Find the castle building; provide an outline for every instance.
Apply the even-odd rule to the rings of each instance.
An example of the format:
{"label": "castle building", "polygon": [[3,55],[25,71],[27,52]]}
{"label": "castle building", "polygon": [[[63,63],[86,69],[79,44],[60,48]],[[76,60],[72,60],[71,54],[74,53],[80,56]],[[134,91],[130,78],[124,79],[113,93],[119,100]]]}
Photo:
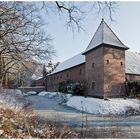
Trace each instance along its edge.
{"label": "castle building", "polygon": [[128,51],[127,51],[129,48],[123,44],[120,40],[111,29],[104,20],[102,20],[99,26],[89,44],[85,51],[59,64],[54,70],[51,74],[47,75],[47,90],[50,91],[57,91],[59,83],[66,81],[80,82],[84,84],[86,88],[86,92],[85,93],[87,96],[100,97],[100,98],[105,97],[112,97],[123,96],[126,94],[125,89],[125,82],[127,81],[140,80],[140,54]]}

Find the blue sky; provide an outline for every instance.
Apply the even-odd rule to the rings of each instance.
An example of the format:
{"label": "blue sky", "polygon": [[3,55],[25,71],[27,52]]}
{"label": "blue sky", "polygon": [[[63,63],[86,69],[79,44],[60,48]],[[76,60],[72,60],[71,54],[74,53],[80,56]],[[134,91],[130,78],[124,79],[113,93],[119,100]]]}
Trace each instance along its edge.
{"label": "blue sky", "polygon": [[[102,16],[97,17],[92,14],[94,13],[90,13],[87,18],[86,22],[83,23],[83,27],[85,28],[86,32],[83,31],[75,33],[74,38],[72,32],[66,28],[65,23],[65,22],[62,17],[60,17],[54,14],[52,14],[45,16],[44,14],[43,18],[47,21],[49,21],[48,25],[46,27],[46,31],[52,35],[53,39],[53,45],[56,52],[57,57],[53,60],[61,62],[85,50],[94,34],[101,21],[102,17]],[[130,48],[130,51],[139,52],[140,38],[140,2],[119,2],[119,6],[116,10],[116,12],[114,15],[115,22],[110,22],[107,18],[103,16],[105,20],[107,23],[119,38],[124,44]],[[46,19],[49,18],[49,20]]]}

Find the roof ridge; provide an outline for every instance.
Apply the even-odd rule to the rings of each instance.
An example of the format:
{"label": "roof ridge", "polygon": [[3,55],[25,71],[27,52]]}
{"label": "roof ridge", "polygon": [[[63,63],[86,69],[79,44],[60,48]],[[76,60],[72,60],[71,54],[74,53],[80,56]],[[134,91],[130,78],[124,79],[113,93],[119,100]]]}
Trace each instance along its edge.
{"label": "roof ridge", "polygon": [[105,23],[104,19],[102,19],[102,39],[102,43],[104,43],[104,24],[103,23]]}

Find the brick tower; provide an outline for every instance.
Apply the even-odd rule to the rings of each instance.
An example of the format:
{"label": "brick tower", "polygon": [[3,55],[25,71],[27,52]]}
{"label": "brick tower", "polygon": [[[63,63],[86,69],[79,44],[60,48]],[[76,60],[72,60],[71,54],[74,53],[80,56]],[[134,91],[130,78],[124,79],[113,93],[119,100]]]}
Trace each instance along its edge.
{"label": "brick tower", "polygon": [[129,49],[119,40],[119,39],[106,23],[103,19],[100,24],[91,41],[83,54],[85,55],[86,61],[85,65],[86,71],[87,91],[87,92],[89,96],[103,97],[116,97],[121,95],[121,96],[125,95],[125,84],[124,86],[125,78],[125,50]]}

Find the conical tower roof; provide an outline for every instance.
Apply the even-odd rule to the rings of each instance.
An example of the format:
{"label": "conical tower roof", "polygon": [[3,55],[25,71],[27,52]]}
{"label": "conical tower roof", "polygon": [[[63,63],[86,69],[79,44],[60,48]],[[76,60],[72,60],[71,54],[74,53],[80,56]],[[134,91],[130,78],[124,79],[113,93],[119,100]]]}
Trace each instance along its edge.
{"label": "conical tower roof", "polygon": [[115,34],[107,24],[104,20],[103,18],[100,24],[93,37],[88,46],[83,54],[84,54],[97,47],[103,44],[110,45],[114,47],[125,49],[129,49],[129,48],[125,46]]}

